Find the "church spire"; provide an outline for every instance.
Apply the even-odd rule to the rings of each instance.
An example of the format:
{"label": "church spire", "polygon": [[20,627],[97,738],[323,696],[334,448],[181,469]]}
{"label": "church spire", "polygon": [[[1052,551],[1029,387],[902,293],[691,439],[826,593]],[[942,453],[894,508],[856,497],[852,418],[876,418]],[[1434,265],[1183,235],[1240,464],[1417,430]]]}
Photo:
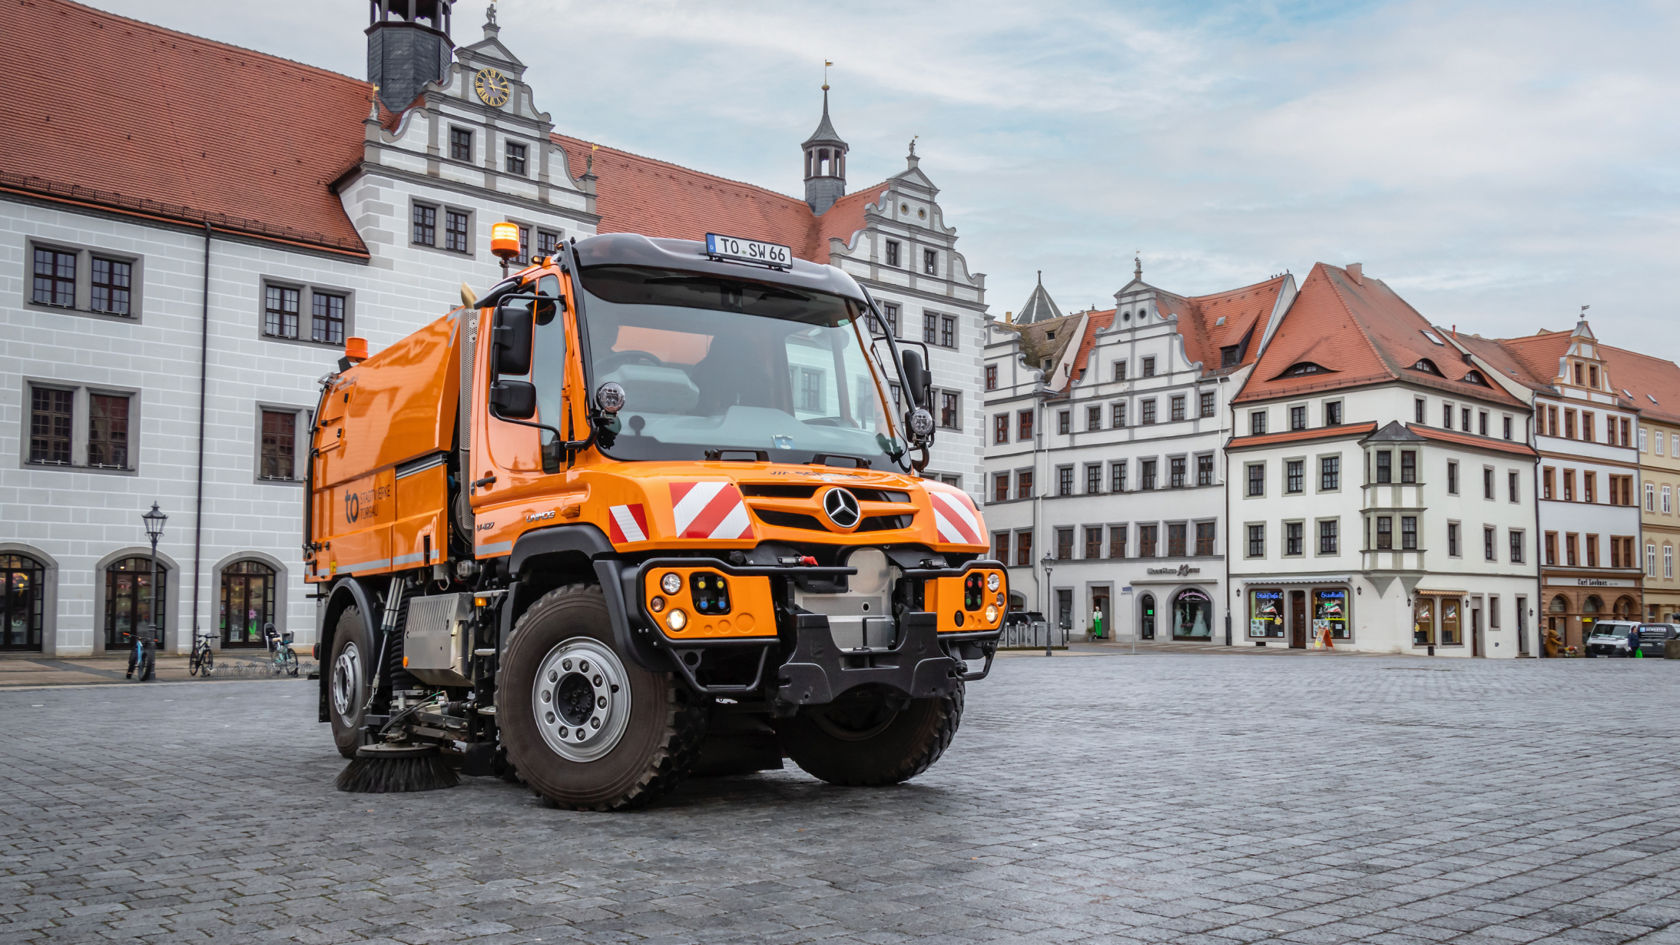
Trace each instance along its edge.
{"label": "church spire", "polygon": [[822,115],[818,127],[803,144],[805,197],[814,214],[822,214],[845,194],[845,157],[850,147],[839,136],[830,119],[828,103],[829,86],[826,77],[826,69],[833,63],[825,61],[825,80],[822,87],[823,97]]}

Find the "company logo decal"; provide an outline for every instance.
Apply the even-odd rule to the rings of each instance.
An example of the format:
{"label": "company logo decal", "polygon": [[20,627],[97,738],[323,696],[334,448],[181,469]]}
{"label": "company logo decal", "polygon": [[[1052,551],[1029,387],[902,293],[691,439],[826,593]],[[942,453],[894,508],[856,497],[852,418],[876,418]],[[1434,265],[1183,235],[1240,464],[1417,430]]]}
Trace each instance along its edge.
{"label": "company logo decal", "polygon": [[977,545],[986,543],[981,535],[981,529],[977,511],[963,493],[930,492],[938,537],[944,542]]}
{"label": "company logo decal", "polygon": [[732,482],[692,482],[670,484],[675,529],[680,537],[725,540],[735,540],[754,537],[751,522],[741,493]]}
{"label": "company logo decal", "polygon": [[609,539],[613,544],[647,541],[647,522],[644,507],[638,503],[630,505],[617,505],[609,507]]}
{"label": "company logo decal", "polygon": [[831,487],[823,495],[822,506],[826,516],[836,528],[846,531],[856,528],[862,518],[859,503],[854,494],[845,488]]}

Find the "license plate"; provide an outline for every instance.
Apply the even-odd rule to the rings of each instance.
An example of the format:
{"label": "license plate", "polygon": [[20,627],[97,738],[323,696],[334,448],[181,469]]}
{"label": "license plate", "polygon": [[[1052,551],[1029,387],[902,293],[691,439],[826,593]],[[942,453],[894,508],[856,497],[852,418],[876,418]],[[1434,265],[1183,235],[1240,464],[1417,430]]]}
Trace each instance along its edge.
{"label": "license plate", "polygon": [[784,268],[791,267],[793,257],[789,246],[708,233],[706,237],[707,254],[715,257],[741,260]]}

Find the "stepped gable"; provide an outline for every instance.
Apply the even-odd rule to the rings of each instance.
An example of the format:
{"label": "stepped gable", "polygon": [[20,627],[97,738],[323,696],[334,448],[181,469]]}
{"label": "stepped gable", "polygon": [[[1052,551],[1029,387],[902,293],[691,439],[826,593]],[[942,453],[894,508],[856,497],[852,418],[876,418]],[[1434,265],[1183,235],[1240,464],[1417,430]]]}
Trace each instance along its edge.
{"label": "stepped gable", "polygon": [[[1358,264],[1345,269],[1318,262],[1307,277],[1247,383],[1233,402],[1240,403],[1304,393],[1399,381],[1492,402],[1519,405],[1518,401],[1489,380],[1486,387],[1464,379],[1474,368],[1421,315],[1380,280],[1363,274]],[[1307,363],[1318,366],[1317,373],[1289,374],[1290,368]],[[1434,365],[1440,376],[1413,367],[1424,359]],[[1442,340],[1439,345],[1429,339],[1429,333]]]}
{"label": "stepped gable", "polygon": [[[370,83],[281,58],[177,32],[61,0],[9,0],[0,7],[0,55],[9,65],[0,81],[0,122],[11,143],[0,151],[0,190],[199,226],[208,221],[219,229],[366,256],[367,250],[330,185],[362,160],[364,127],[373,93]],[[50,74],[50,91],[40,87]]]}
{"label": "stepped gable", "polygon": [[588,171],[596,176],[598,232],[633,232],[648,236],[700,240],[710,231],[789,245],[797,256],[820,263],[830,262],[829,239],[848,241],[865,225],[865,210],[878,201],[888,185],[884,182],[841,198],[823,214],[815,215],[803,199],[572,137],[554,134],[551,139],[565,149],[571,174],[579,179]]}

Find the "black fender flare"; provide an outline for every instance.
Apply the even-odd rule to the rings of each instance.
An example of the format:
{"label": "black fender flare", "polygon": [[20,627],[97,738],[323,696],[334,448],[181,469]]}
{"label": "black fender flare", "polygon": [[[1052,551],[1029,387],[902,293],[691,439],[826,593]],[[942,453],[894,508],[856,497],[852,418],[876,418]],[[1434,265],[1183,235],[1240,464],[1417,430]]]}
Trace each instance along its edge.
{"label": "black fender flare", "polygon": [[[362,612],[370,630],[376,632],[381,623],[381,613],[372,605],[375,599],[363,583],[351,575],[339,579],[326,594],[321,608],[317,637],[320,654],[318,665],[330,661],[333,642],[332,634],[339,615],[352,604]],[[320,723],[329,721],[327,700],[332,668],[324,665],[318,675],[318,709]]]}
{"label": "black fender flare", "polygon": [[[586,561],[603,593],[614,638],[623,654],[644,668],[657,672],[670,672],[673,668],[669,659],[645,633],[639,633],[631,625],[622,578],[624,567],[605,534],[593,524],[579,523],[528,531],[515,541],[508,563],[509,581],[516,592],[531,560],[551,555],[576,555]],[[505,646],[517,616],[532,601],[516,593],[502,609],[500,621],[500,646]]]}

